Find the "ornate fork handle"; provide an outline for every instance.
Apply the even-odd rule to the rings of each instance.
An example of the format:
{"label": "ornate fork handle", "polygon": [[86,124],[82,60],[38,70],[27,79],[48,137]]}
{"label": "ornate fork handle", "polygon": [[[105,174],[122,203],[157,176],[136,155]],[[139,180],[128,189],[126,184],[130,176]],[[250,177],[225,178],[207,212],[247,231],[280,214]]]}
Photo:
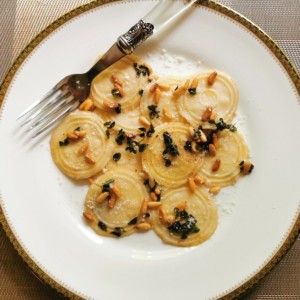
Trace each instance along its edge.
{"label": "ornate fork handle", "polygon": [[141,19],[124,34],[119,37],[117,41],[117,44],[121,51],[126,54],[131,54],[134,50],[137,47],[149,37],[153,34],[154,30],[154,25],[150,23],[146,23]]}

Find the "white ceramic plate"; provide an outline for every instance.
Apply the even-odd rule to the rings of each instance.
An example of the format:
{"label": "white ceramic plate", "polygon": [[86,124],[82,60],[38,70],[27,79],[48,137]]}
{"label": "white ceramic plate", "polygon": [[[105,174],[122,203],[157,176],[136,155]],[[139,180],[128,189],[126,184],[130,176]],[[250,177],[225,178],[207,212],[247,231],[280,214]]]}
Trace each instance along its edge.
{"label": "white ceramic plate", "polygon": [[[253,174],[239,181],[235,187],[225,189],[216,197],[220,207],[220,221],[216,232],[210,240],[194,248],[177,248],[163,244],[152,232],[128,237],[119,240],[97,236],[85,223],[82,217],[83,203],[88,185],[77,184],[62,175],[51,160],[49,149],[49,134],[38,140],[27,138],[16,119],[19,113],[48,90],[60,79],[68,74],[84,71],[123,33],[149,10],[156,3],[152,1],[135,1],[106,4],[81,13],[48,35],[28,56],[20,66],[12,79],[8,78],[9,87],[3,87],[6,92],[0,114],[0,190],[4,224],[18,250],[35,271],[49,283],[68,295],[94,299],[213,299],[243,291],[254,282],[253,277],[257,275],[279,255],[292,239],[299,222],[299,178],[296,174],[300,168],[300,104],[299,95],[293,83],[298,77],[291,78],[292,69],[284,59],[279,60],[280,52],[264,35],[247,21],[235,14],[229,15],[228,11],[219,6],[198,6],[176,24],[145,43],[138,52],[160,72],[191,72],[198,67],[209,66],[228,73],[235,79],[240,91],[240,101],[237,124],[246,137],[255,167]],[[255,33],[269,42],[268,47]],[[268,48],[272,45],[274,53]]]}

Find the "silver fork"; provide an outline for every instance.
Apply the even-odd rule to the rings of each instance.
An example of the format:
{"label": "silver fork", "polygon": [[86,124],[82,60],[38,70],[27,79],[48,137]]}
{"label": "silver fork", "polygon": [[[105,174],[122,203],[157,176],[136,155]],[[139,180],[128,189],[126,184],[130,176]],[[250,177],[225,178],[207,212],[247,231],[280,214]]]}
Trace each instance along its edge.
{"label": "silver fork", "polygon": [[36,130],[32,137],[36,137],[51,127],[57,122],[62,119],[68,114],[73,111],[89,96],[91,83],[95,76],[119,60],[126,55],[131,54],[136,48],[139,45],[154,33],[164,27],[174,19],[180,15],[198,0],[183,1],[178,9],[178,2],[171,0],[161,0],[145,17],[140,20],[127,32],[119,37],[116,42],[111,47],[92,68],[85,73],[81,74],[75,74],[67,76],[60,81],[41,99],[29,106],[16,120],[28,116],[21,125],[29,124],[28,132],[36,128]]}

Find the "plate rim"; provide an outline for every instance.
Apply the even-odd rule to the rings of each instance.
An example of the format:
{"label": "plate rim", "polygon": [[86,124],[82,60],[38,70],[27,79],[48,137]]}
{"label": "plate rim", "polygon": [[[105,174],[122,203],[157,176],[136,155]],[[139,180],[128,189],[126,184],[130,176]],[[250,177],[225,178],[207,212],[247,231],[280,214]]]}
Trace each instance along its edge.
{"label": "plate rim", "polygon": [[[224,5],[208,0],[198,0],[195,4],[209,8],[221,14],[238,23],[247,29],[253,34],[273,53],[287,73],[289,78],[292,82],[299,97],[300,97],[300,77],[292,63],[272,38],[260,28],[246,17],[232,9]],[[82,14],[106,4],[110,4],[116,2],[122,2],[122,0],[96,0],[79,6],[68,12],[57,19],[50,24],[31,40],[15,60],[0,86],[0,109],[2,107],[5,96],[15,75],[25,60],[41,42],[57,29],[72,19]],[[232,299],[238,297],[247,292],[273,269],[281,260],[296,240],[300,232],[300,213],[299,213],[287,237],[279,248],[262,268],[248,278],[248,280],[237,287],[233,287],[233,290],[220,297],[220,299]],[[0,193],[0,221],[6,235],[19,255],[22,259],[39,279],[58,291],[61,294],[72,299],[84,299],[76,294],[55,280],[49,275],[35,262],[21,245],[9,224],[1,204],[3,199]]]}

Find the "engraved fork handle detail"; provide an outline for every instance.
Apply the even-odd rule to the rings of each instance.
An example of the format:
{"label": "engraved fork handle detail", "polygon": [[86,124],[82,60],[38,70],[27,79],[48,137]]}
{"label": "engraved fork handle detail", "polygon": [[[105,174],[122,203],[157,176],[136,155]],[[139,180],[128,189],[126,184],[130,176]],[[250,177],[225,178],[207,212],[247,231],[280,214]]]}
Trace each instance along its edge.
{"label": "engraved fork handle detail", "polygon": [[131,54],[134,50],[137,47],[144,41],[153,34],[154,30],[154,25],[150,23],[145,23],[142,19],[132,27],[129,30],[129,31],[119,37],[117,41],[117,44],[121,51],[126,54]]}

